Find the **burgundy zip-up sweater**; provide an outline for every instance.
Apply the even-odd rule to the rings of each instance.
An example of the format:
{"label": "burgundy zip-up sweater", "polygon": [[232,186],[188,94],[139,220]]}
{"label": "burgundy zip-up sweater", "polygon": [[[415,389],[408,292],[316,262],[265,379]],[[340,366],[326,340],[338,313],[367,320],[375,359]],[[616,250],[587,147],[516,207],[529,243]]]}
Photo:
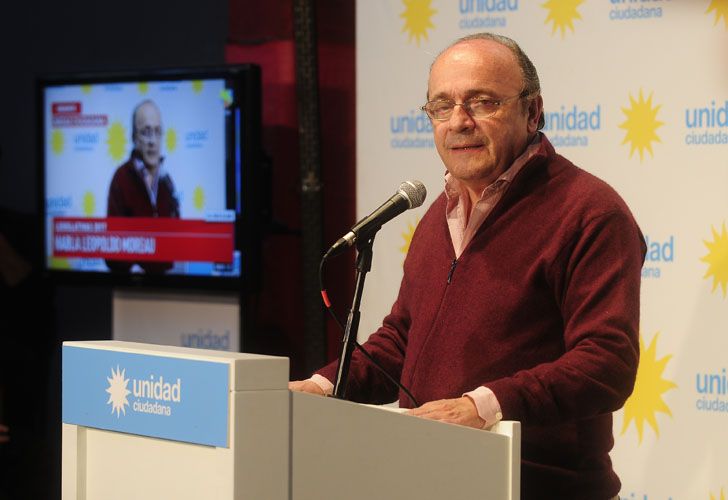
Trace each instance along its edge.
{"label": "burgundy zip-up sweater", "polygon": [[[522,422],[522,499],[609,499],[621,489],[608,454],[613,445],[612,412],[620,408],[633,390],[639,358],[638,335],[640,278],[645,251],[644,239],[626,204],[611,187],[557,154],[544,136],[539,150],[517,175],[460,257],[456,261],[445,216],[446,200],[442,193],[417,226],[404,266],[404,274],[398,298],[378,331],[371,335],[364,347],[394,376],[410,389],[418,403],[459,396],[482,385],[492,389],[501,406],[503,418]],[[357,401],[383,403],[399,398],[401,406],[412,407],[412,402],[356,351],[350,368],[347,398]],[[336,380],[336,361],[318,372],[330,380]]]}
{"label": "burgundy zip-up sweater", "polygon": [[[175,188],[169,175],[161,176],[158,182],[156,204],[153,204],[148,193],[146,185],[137,170],[134,163],[135,158],[141,159],[141,155],[134,149],[130,158],[116,170],[110,185],[107,203],[107,217],[167,217],[180,218],[179,203],[175,195]],[[165,262],[145,262],[138,263],[147,273],[162,273],[173,267],[173,263]],[[132,266],[134,262],[124,261],[105,260],[107,267],[114,272],[128,272]]]}

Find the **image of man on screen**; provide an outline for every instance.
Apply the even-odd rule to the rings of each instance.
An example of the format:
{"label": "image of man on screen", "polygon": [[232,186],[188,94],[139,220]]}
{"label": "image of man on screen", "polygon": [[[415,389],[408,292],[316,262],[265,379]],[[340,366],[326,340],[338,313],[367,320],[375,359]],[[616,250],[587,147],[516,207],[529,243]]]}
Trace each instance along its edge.
{"label": "image of man on screen", "polygon": [[[132,141],[134,146],[130,158],[116,170],[110,185],[107,208],[107,217],[163,217],[180,218],[179,204],[171,177],[164,167],[164,158],[161,153],[163,130],[161,113],[158,106],[151,100],[144,100],[135,107],[132,114]],[[172,267],[172,262],[141,262],[140,267],[148,273],[157,273],[164,272]],[[107,265],[112,271],[127,272],[132,268],[133,262],[107,260]]]}
{"label": "image of man on screen", "polygon": [[[646,249],[643,236],[627,205],[612,187],[558,154],[542,130],[545,124],[539,78],[532,62],[512,39],[487,33],[465,36],[439,54],[431,66],[423,110],[431,121],[435,145],[445,167],[444,189],[420,221],[411,240],[398,297],[380,327],[363,346],[374,360],[411,392],[412,398],[389,382],[358,350],[352,354],[346,397],[355,401],[381,404],[396,400],[412,415],[486,430],[502,419],[521,422],[521,500],[614,500],[621,486],[608,455],[614,444],[612,412],[621,408],[633,390],[638,366],[641,269]],[[290,382],[289,389],[323,395],[333,392],[338,362],[333,362],[303,381]]]}

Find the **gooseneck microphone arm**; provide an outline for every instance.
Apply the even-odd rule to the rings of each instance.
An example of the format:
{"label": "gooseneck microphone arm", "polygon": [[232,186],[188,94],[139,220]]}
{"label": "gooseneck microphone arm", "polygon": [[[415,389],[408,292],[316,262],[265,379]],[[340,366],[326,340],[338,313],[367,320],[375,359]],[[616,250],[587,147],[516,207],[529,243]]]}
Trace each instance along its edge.
{"label": "gooseneck microphone arm", "polygon": [[372,262],[374,235],[366,239],[357,239],[356,246],[358,252],[356,262],[356,284],[351,308],[348,317],[342,341],[342,350],[339,360],[335,382],[333,396],[339,399],[346,399],[346,391],[351,357],[356,344],[360,315],[360,307],[366,275],[370,270]]}

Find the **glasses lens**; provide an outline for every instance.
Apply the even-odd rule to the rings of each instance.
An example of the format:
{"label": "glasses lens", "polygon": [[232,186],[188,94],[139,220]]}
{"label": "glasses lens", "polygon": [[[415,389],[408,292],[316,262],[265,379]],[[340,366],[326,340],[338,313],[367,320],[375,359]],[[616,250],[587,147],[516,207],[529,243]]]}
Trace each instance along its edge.
{"label": "glasses lens", "polygon": [[425,108],[428,114],[434,119],[443,119],[448,117],[451,113],[455,105],[451,102],[445,101],[434,101],[427,103]]}
{"label": "glasses lens", "polygon": [[500,104],[498,101],[487,99],[475,99],[477,100],[468,101],[466,104],[468,110],[471,115],[478,118],[483,118],[491,116],[497,111]]}

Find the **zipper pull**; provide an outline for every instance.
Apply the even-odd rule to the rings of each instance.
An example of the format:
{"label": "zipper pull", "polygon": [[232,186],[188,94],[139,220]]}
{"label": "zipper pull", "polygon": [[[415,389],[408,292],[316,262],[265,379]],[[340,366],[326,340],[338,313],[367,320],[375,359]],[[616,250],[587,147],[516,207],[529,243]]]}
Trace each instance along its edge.
{"label": "zipper pull", "polygon": [[456,267],[457,263],[457,258],[454,258],[451,264],[447,279],[447,283],[450,284],[452,280],[452,277]]}

